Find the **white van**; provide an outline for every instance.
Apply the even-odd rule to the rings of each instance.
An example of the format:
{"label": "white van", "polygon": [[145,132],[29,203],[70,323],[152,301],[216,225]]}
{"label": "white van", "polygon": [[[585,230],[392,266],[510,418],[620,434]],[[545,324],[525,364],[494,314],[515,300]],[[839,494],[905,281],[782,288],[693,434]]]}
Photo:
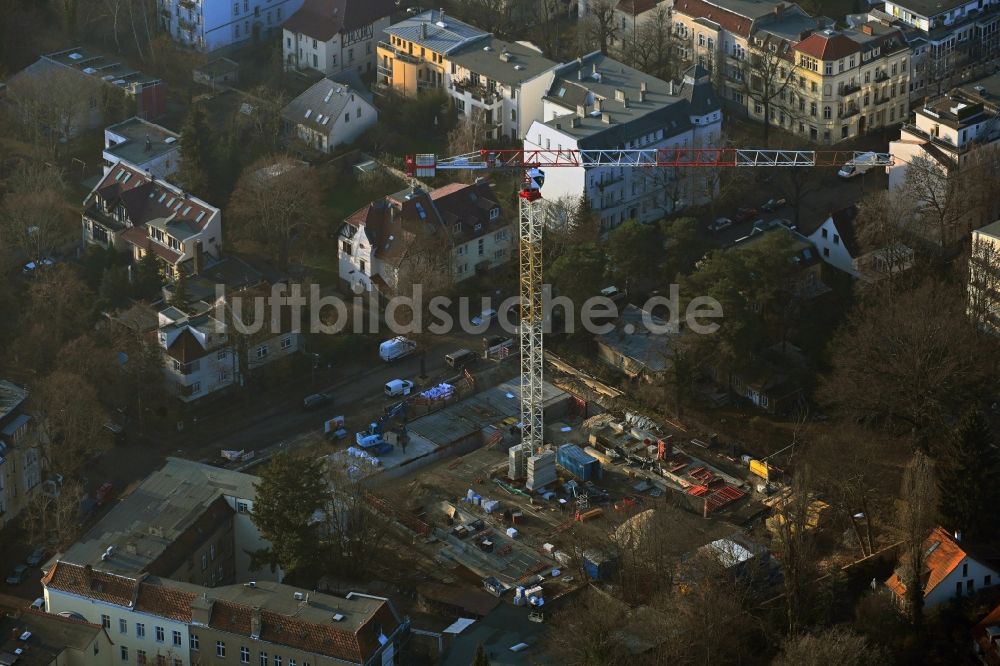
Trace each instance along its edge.
{"label": "white van", "polygon": [[399,336],[385,341],[380,344],[379,351],[380,358],[386,362],[394,361],[407,356],[415,351],[417,346],[415,341]]}
{"label": "white van", "polygon": [[385,395],[389,397],[406,396],[410,394],[414,385],[412,381],[397,379],[393,379],[386,383],[384,389]]}
{"label": "white van", "polygon": [[866,152],[847,162],[838,172],[839,177],[847,179],[866,172],[878,163],[878,155],[874,152]]}

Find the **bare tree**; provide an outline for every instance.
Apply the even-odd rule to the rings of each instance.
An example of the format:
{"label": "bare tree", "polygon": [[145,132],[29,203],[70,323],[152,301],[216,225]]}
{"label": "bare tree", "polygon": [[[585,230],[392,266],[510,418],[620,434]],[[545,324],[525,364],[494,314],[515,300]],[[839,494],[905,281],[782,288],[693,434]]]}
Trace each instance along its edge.
{"label": "bare tree", "polygon": [[1000,330],[1000,243],[978,234],[973,240],[970,250],[968,264],[967,296],[968,300],[968,313],[977,329],[994,332]]}
{"label": "bare tree", "polygon": [[229,212],[233,221],[233,236],[253,239],[266,245],[282,271],[287,270],[292,246],[296,239],[306,237],[319,215],[320,186],[314,169],[288,156],[278,155],[262,158],[245,169],[232,196]]}
{"label": "bare tree", "polygon": [[54,154],[58,145],[73,138],[83,129],[87,129],[92,124],[92,117],[99,103],[101,81],[77,71],[60,67],[52,69],[42,74],[25,73],[10,82],[7,95],[13,117],[33,144]]}
{"label": "bare tree", "polygon": [[856,223],[863,253],[871,256],[868,266],[862,266],[862,270],[869,270],[880,276],[885,276],[888,289],[893,291],[904,272],[911,268],[914,258],[914,243],[912,202],[899,191],[878,191],[859,201]]}
{"label": "bare tree", "polygon": [[772,662],[772,666],[827,666],[831,664],[842,666],[875,666],[886,663],[886,656],[880,647],[872,644],[863,636],[841,627],[834,627],[814,634],[794,635],[783,640],[780,655]]}
{"label": "bare tree", "polygon": [[775,528],[773,532],[778,557],[782,563],[785,594],[787,626],[789,633],[794,634],[804,623],[808,607],[808,601],[816,571],[815,562],[816,551],[810,522],[811,506],[815,497],[811,470],[804,464],[795,470],[789,492],[777,502],[774,508],[776,518],[771,523]]}
{"label": "bare tree", "polygon": [[763,140],[764,148],[768,146],[773,105],[780,104],[779,99],[789,90],[796,79],[791,63],[784,58],[784,50],[788,46],[786,42],[774,37],[766,37],[752,45],[750,52],[741,62],[741,71],[744,89],[749,100],[762,107],[764,132]]}
{"label": "bare tree", "polygon": [[75,225],[70,221],[64,199],[64,184],[59,171],[36,161],[25,161],[19,164],[7,182],[9,189],[0,204],[0,241],[10,248],[17,248],[28,260],[38,260],[50,254],[61,242],[66,240]]}
{"label": "bare tree", "polygon": [[580,26],[585,43],[599,49],[601,53],[607,55],[610,46],[619,38],[619,29],[615,21],[615,0],[596,0],[587,3],[587,15],[582,20]]}
{"label": "bare tree", "polygon": [[[487,129],[485,112],[481,108],[473,106],[447,135],[449,154],[458,155],[477,151],[482,147]],[[465,178],[470,181],[475,177],[472,171],[467,172],[456,172],[457,176]]]}
{"label": "bare tree", "polygon": [[33,495],[31,500],[25,508],[22,519],[30,541],[37,544],[46,544],[59,550],[70,545],[78,537],[80,502],[86,497],[82,484],[74,480],[65,480],[62,484],[52,481],[44,482],[42,488]]}
{"label": "bare tree", "polygon": [[652,12],[634,31],[629,39],[623,40],[623,54],[629,64],[644,72],[663,79],[671,80],[678,77],[680,68],[679,49],[690,44],[691,38],[685,39],[675,35],[671,21],[670,10],[660,4]]}
{"label": "bare tree", "polygon": [[32,395],[32,405],[39,424],[36,431],[47,469],[70,478],[76,476],[82,469],[88,457],[110,448],[111,440],[102,429],[107,420],[106,412],[96,397],[96,389],[79,375],[56,370],[39,382],[37,389]]}

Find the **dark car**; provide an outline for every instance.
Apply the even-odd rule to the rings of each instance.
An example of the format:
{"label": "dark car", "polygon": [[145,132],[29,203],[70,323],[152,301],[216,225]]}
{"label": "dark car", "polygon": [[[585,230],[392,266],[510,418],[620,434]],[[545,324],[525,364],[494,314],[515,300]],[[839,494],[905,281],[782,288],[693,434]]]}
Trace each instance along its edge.
{"label": "dark car", "polygon": [[761,206],[761,210],[767,212],[771,212],[783,207],[786,205],[786,198],[771,198]]}
{"label": "dark car", "polygon": [[30,567],[37,567],[44,561],[46,554],[46,549],[42,546],[38,546],[31,553],[26,560],[26,564]]}
{"label": "dark car", "polygon": [[18,585],[26,579],[28,571],[28,566],[21,564],[16,566],[11,574],[6,579],[6,583],[9,585]]}
{"label": "dark car", "polygon": [[304,408],[308,410],[316,409],[326,405],[332,404],[333,400],[332,396],[326,393],[317,393],[304,397],[303,404]]}
{"label": "dark car", "polygon": [[734,223],[741,223],[755,219],[758,212],[755,208],[740,208],[732,218]]}

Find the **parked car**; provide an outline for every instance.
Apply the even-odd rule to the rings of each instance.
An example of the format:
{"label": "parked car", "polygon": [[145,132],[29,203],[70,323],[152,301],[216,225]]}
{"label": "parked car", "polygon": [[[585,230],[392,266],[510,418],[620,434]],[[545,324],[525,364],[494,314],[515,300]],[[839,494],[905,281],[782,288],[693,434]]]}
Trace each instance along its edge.
{"label": "parked car", "polygon": [[38,546],[31,553],[26,560],[26,564],[30,567],[38,567],[43,561],[47,553],[44,546]]}
{"label": "parked car", "polygon": [[393,379],[386,383],[384,389],[385,395],[389,397],[402,396],[408,396],[412,390],[414,385],[412,381],[397,379]]}
{"label": "parked car", "polygon": [[31,608],[35,610],[39,610],[44,611],[45,603],[44,598],[36,598],[32,604],[31,603]]}
{"label": "parked car", "polygon": [[497,316],[497,311],[493,309],[485,309],[478,315],[472,318],[471,322],[474,326],[489,325]]}
{"label": "parked car", "polygon": [[22,272],[26,275],[34,275],[39,269],[48,267],[54,265],[55,260],[48,258],[42,258],[35,261],[30,261],[22,267]]}
{"label": "parked car", "polygon": [[303,400],[303,407],[308,410],[316,409],[322,406],[328,405],[333,403],[333,396],[326,393],[317,393],[306,396]]}
{"label": "parked car", "polygon": [[742,223],[756,218],[758,212],[755,208],[740,208],[731,220],[735,223]]}
{"label": "parked car", "polygon": [[733,222],[730,218],[722,217],[717,219],[713,222],[708,225],[708,230],[711,232],[716,232],[721,231],[728,228],[732,226]]}
{"label": "parked car", "polygon": [[771,212],[776,210],[785,206],[787,202],[785,198],[771,198],[761,206],[761,210],[765,212]]}
{"label": "parked car", "polygon": [[25,580],[29,569],[27,565],[20,564],[15,567],[13,571],[6,579],[6,583],[9,585],[19,585]]}
{"label": "parked car", "polygon": [[385,341],[380,344],[379,351],[380,358],[386,362],[392,362],[398,360],[415,352],[417,347],[416,342],[400,335],[396,337]]}

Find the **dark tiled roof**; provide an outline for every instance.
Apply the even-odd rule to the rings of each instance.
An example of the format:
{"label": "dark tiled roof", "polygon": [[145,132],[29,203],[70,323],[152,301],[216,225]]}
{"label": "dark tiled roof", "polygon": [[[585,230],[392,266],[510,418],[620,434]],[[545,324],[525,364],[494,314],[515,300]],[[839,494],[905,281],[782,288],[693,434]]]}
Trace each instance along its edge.
{"label": "dark tiled roof", "polygon": [[151,249],[158,257],[171,264],[176,264],[182,255],[158,243],[152,242],[147,235],[146,227],[142,226],[133,226],[122,233],[121,237],[133,245],[145,251]]}
{"label": "dark tiled roof", "polygon": [[[497,228],[508,225],[501,209],[498,217],[490,220],[490,210],[501,208],[497,199],[488,182],[483,181],[470,185],[456,183],[431,191],[431,197],[440,217],[455,240],[461,242],[470,238],[474,238],[490,232],[490,227]],[[477,232],[476,225],[481,225]]]}
{"label": "dark tiled roof", "polygon": [[44,586],[50,588],[87,597],[125,607],[130,607],[135,599],[139,584],[137,580],[100,571],[90,568],[58,561],[52,567],[48,573],[42,580]]}
{"label": "dark tiled roof", "polygon": [[191,196],[180,198],[178,190],[170,188],[164,181],[148,178],[146,173],[120,163],[108,172],[85,200],[84,205],[88,207],[95,204],[97,195],[107,202],[109,209],[113,212],[122,204],[134,226],[141,226],[155,219],[170,219],[170,224],[187,224],[193,232],[202,231],[216,210]]}
{"label": "dark tiled roof", "polygon": [[300,33],[324,42],[328,41],[341,31],[348,32],[365,26],[381,18],[390,16],[393,8],[393,0],[305,0],[301,8],[286,21],[283,28],[294,33]]}

